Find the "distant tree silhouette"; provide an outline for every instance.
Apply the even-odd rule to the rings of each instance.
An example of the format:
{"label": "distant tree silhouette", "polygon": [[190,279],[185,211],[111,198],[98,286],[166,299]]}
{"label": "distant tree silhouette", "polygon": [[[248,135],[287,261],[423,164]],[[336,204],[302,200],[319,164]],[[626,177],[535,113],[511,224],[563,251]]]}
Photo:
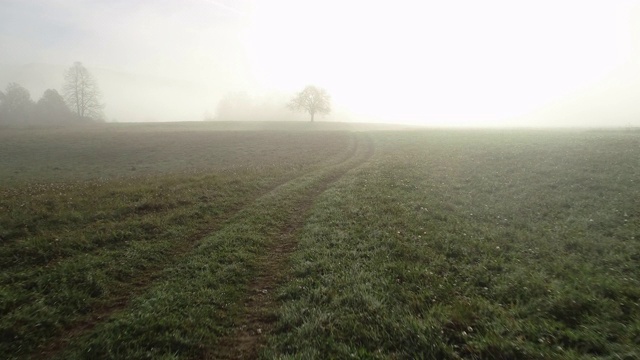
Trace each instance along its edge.
{"label": "distant tree silhouette", "polygon": [[313,122],[315,114],[327,114],[331,112],[330,97],[324,89],[309,85],[292,99],[288,105],[289,109],[296,111],[301,111],[309,113],[311,122]]}
{"label": "distant tree silhouette", "polygon": [[54,89],[47,89],[35,105],[35,117],[39,123],[46,124],[61,124],[71,122],[75,116],[68,107],[63,97]]}
{"label": "distant tree silhouette", "polygon": [[79,62],[75,62],[72,67],[67,70],[64,75],[65,81],[63,91],[65,99],[69,107],[76,115],[78,119],[85,120],[101,121],[103,117],[102,112],[103,106],[100,101],[101,94],[95,79],[83,65]]}
{"label": "distant tree silhouette", "polygon": [[4,124],[15,125],[21,125],[30,123],[32,119],[34,104],[28,90],[16,83],[9,83],[6,89],[6,93],[3,94],[1,103],[0,104],[0,118]]}

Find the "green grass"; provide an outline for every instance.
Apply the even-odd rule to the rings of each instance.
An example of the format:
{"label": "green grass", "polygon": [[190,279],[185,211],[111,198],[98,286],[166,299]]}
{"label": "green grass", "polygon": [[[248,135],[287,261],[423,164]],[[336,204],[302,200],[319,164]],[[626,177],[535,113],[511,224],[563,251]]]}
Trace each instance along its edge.
{"label": "green grass", "polygon": [[381,133],[377,136],[379,156],[346,177],[320,198],[300,237],[300,247],[292,262],[294,268],[291,281],[281,289],[278,330],[264,356],[291,358],[528,358],[637,357],[640,343],[640,270],[636,264],[640,256],[640,163],[640,138],[626,134],[586,133],[460,132]]}
{"label": "green grass", "polygon": [[229,129],[226,123],[202,123],[170,124],[106,124],[75,129],[62,128],[42,129],[1,129],[0,138],[0,185],[20,186],[26,182],[54,182],[103,181],[107,179],[122,178],[130,180],[134,177],[154,176],[170,174],[195,175],[202,174],[276,168],[293,169],[314,163],[321,156],[336,156],[348,140],[348,132],[331,130],[335,127],[321,126],[319,132],[299,126],[290,131],[274,130],[286,127],[281,125],[270,131],[262,130],[256,125]]}
{"label": "green grass", "polygon": [[[234,318],[241,310],[241,302],[248,283],[260,266],[257,260],[270,242],[276,238],[299,207],[316,188],[342,168],[348,167],[353,160],[347,158],[345,162],[341,161],[287,182],[260,198],[250,207],[245,208],[237,214],[219,231],[203,239],[186,260],[166,269],[161,282],[107,322],[102,324],[60,357],[66,359],[96,356],[100,358],[200,358],[215,355],[218,351],[216,344],[222,336],[227,335],[234,329]],[[122,334],[126,334],[128,341],[121,341]]]}
{"label": "green grass", "polygon": [[[312,203],[309,214],[296,236],[298,243],[277,296],[279,307],[273,310],[276,327],[267,337],[263,358],[591,358],[637,358],[640,340],[640,134],[634,132],[406,130],[353,132],[335,125],[285,124],[195,124],[110,125],[74,130],[14,130],[0,134],[0,318],[0,352],[8,358],[214,358],[223,353],[221,339],[234,333],[251,280],[262,270],[260,259],[291,223],[302,204]],[[373,138],[373,154],[364,144]]]}
{"label": "green grass", "polygon": [[[39,177],[25,178],[22,183],[0,188],[0,222],[0,267],[2,271],[0,278],[0,352],[25,356],[72,330],[79,324],[96,322],[95,317],[127,302],[144,290],[168,267],[186,257],[204,236],[219,229],[237,212],[253,205],[255,199],[287,181],[334,162],[353,145],[353,138],[348,133],[328,135],[277,133],[270,134],[240,133],[226,135],[236,144],[225,152],[213,152],[208,140],[198,143],[204,135],[190,132],[183,139],[176,135],[175,141],[181,141],[183,146],[176,145],[173,152],[167,152],[165,138],[155,138],[152,132],[142,134],[146,141],[133,143],[130,148],[117,147],[131,134],[115,134],[92,129],[84,133],[86,147],[71,156],[63,156],[56,161],[77,168],[76,156],[90,157],[107,172],[114,173],[113,177],[78,181],[60,181],[44,170]],[[123,165],[112,159],[100,158],[112,145],[123,160],[143,156],[145,152],[166,152],[162,161],[180,164],[187,158],[200,154],[208,160],[199,171],[186,172],[177,164],[174,170],[145,175],[125,176],[116,173]],[[48,150],[48,146],[81,133],[55,132],[42,140],[42,149],[33,144],[34,137],[46,135],[25,132],[23,137],[14,137],[15,147],[23,149],[22,158],[11,158],[11,164],[26,164]],[[151,161],[149,167],[164,166]],[[86,175],[78,169],[77,178]],[[269,157],[259,162],[255,157]],[[13,167],[9,164],[1,172]],[[70,148],[79,147],[75,142]]]}

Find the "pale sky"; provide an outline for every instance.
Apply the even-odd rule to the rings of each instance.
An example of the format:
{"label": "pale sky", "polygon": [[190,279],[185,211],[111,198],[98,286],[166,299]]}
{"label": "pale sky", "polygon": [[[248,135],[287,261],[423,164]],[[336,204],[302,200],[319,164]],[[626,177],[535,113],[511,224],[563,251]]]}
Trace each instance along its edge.
{"label": "pale sky", "polygon": [[[339,121],[346,112],[378,121],[459,126],[569,126],[640,125],[640,75],[640,1],[622,0],[455,1],[221,0],[148,1],[66,0],[48,1],[0,0],[0,67],[34,63],[67,66],[78,60],[99,74],[119,73],[134,76],[144,89],[124,96],[116,80],[97,77],[103,88],[107,117],[121,120],[200,120],[204,112],[214,113],[217,102],[229,93],[246,92],[260,98],[271,93],[292,94],[310,83],[324,88],[331,94],[337,111],[324,120]],[[155,95],[146,79],[167,79],[182,85]]]}

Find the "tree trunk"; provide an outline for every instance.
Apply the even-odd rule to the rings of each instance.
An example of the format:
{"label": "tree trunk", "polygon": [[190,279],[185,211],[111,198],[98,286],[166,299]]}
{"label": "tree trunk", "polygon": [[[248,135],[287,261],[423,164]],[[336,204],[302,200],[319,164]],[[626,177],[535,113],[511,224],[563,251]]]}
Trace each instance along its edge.
{"label": "tree trunk", "polygon": [[315,113],[313,111],[311,114],[311,122],[314,122],[314,117]]}

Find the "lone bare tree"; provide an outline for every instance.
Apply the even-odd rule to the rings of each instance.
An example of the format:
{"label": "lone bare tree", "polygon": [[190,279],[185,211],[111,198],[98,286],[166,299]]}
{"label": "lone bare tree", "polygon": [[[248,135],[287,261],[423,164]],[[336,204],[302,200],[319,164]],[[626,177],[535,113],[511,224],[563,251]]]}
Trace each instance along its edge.
{"label": "lone bare tree", "polygon": [[309,113],[311,117],[311,122],[313,122],[315,114],[327,114],[331,112],[330,97],[326,90],[310,85],[300,92],[292,99],[288,105],[289,109],[296,111],[303,111]]}
{"label": "lone bare tree", "polygon": [[65,99],[69,107],[76,115],[79,119],[98,120],[102,120],[102,112],[103,106],[100,102],[101,95],[96,80],[80,62],[75,62],[72,67],[67,70],[64,75],[65,81],[63,91]]}

